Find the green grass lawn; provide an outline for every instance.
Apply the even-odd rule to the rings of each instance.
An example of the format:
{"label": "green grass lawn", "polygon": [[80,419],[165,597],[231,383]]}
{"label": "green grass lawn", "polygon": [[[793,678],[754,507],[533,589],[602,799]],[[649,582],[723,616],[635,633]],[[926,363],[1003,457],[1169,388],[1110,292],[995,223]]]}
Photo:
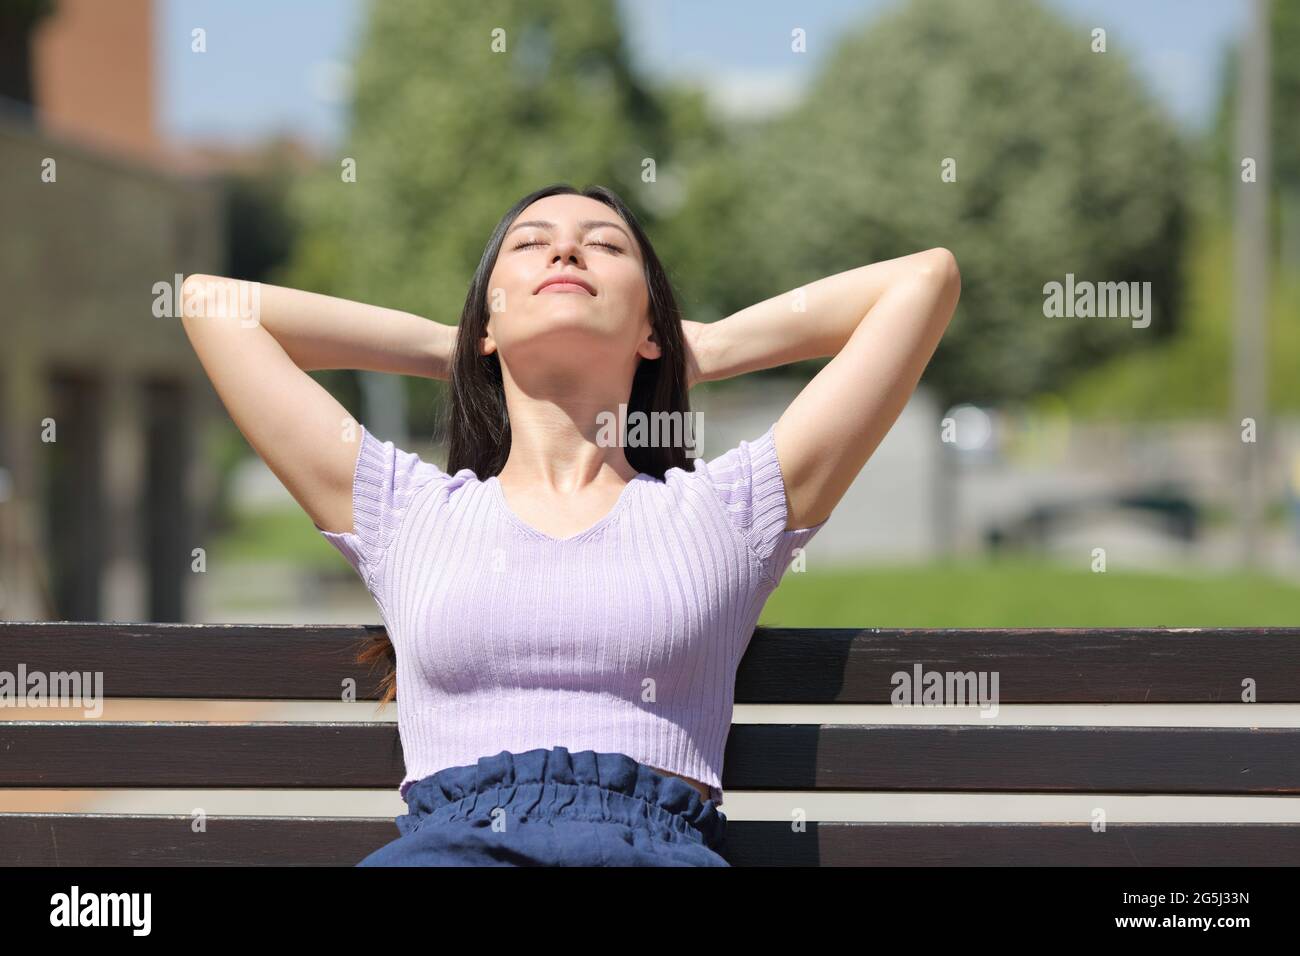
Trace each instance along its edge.
{"label": "green grass lawn", "polygon": [[1005,558],[966,562],[944,562],[913,566],[874,566],[857,570],[787,573],[765,608],[759,624],[825,627],[1117,627],[1300,626],[1300,588],[1270,577],[1250,574],[1180,575],[1109,571],[1101,573],[1072,569],[1042,560]]}

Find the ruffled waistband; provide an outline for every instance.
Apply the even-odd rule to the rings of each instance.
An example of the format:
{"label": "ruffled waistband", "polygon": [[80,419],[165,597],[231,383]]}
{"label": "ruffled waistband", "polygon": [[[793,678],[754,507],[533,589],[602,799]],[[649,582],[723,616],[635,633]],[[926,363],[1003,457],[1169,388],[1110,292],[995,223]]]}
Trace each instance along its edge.
{"label": "ruffled waistband", "polygon": [[514,753],[505,751],[478,759],[475,764],[446,768],[410,784],[404,796],[409,812],[395,820],[403,836],[431,821],[448,822],[487,816],[499,807],[523,821],[536,817],[615,822],[647,828],[663,839],[699,842],[716,850],[725,836],[726,818],[714,803],[680,778],[663,774],[625,754],[586,750],[571,753],[565,746]]}

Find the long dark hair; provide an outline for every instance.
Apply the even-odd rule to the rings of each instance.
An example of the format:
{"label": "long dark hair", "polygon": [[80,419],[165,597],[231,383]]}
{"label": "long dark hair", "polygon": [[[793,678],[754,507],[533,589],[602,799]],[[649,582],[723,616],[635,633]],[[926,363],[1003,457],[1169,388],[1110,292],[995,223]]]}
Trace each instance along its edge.
{"label": "long dark hair", "polygon": [[[511,430],[498,353],[483,355],[478,347],[489,322],[488,284],[507,231],[522,211],[540,199],[559,194],[579,195],[602,202],[617,212],[640,246],[649,296],[650,322],[662,356],[657,359],[641,359],[634,374],[627,406],[629,421],[635,412],[642,412],[653,422],[655,413],[676,412],[684,418],[689,411],[682,317],[666,271],[634,214],[617,194],[604,186],[590,185],[580,191],[569,184],[552,184],[520,198],[501,218],[492,233],[473,276],[461,313],[451,369],[450,396],[444,426],[449,445],[446,473],[452,474],[469,467],[481,481],[500,473],[508,458],[511,445]],[[655,445],[624,446],[628,462],[639,471],[661,479],[672,467],[688,468],[686,450],[675,443]],[[357,659],[365,664],[386,661],[388,670],[382,681],[382,704],[396,697],[396,657],[390,640],[382,633],[372,638]]]}

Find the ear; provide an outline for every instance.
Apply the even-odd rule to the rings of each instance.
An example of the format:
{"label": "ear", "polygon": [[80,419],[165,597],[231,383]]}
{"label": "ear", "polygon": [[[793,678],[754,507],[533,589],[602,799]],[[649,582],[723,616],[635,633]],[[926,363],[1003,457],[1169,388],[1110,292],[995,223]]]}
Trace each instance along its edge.
{"label": "ear", "polygon": [[652,330],[640,344],[636,353],[646,359],[659,359],[662,355],[662,349],[653,330]]}
{"label": "ear", "polygon": [[479,351],[481,355],[490,355],[496,351],[496,347],[495,342],[490,332],[485,330],[479,341]]}

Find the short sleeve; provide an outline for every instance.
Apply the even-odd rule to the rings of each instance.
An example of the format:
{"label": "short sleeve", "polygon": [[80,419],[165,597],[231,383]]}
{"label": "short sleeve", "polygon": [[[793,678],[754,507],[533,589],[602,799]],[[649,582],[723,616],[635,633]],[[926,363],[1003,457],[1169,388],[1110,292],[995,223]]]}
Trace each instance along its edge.
{"label": "short sleeve", "polygon": [[369,587],[373,587],[373,575],[399,528],[409,505],[416,495],[431,482],[447,478],[445,472],[433,463],[423,461],[418,455],[398,448],[390,441],[381,441],[361,425],[361,436],[352,484],[353,530],[348,532],[328,532],[316,524],[316,528],[349,562]]}
{"label": "short sleeve", "polygon": [[775,587],[786,571],[796,549],[803,547],[825,526],[828,519],[808,528],[787,530],[788,508],[785,485],[778,461],[774,440],[775,423],[753,441],[742,441],[735,447],[704,463],[707,476],[724,507],[731,522],[748,542],[756,555],[770,586]]}

